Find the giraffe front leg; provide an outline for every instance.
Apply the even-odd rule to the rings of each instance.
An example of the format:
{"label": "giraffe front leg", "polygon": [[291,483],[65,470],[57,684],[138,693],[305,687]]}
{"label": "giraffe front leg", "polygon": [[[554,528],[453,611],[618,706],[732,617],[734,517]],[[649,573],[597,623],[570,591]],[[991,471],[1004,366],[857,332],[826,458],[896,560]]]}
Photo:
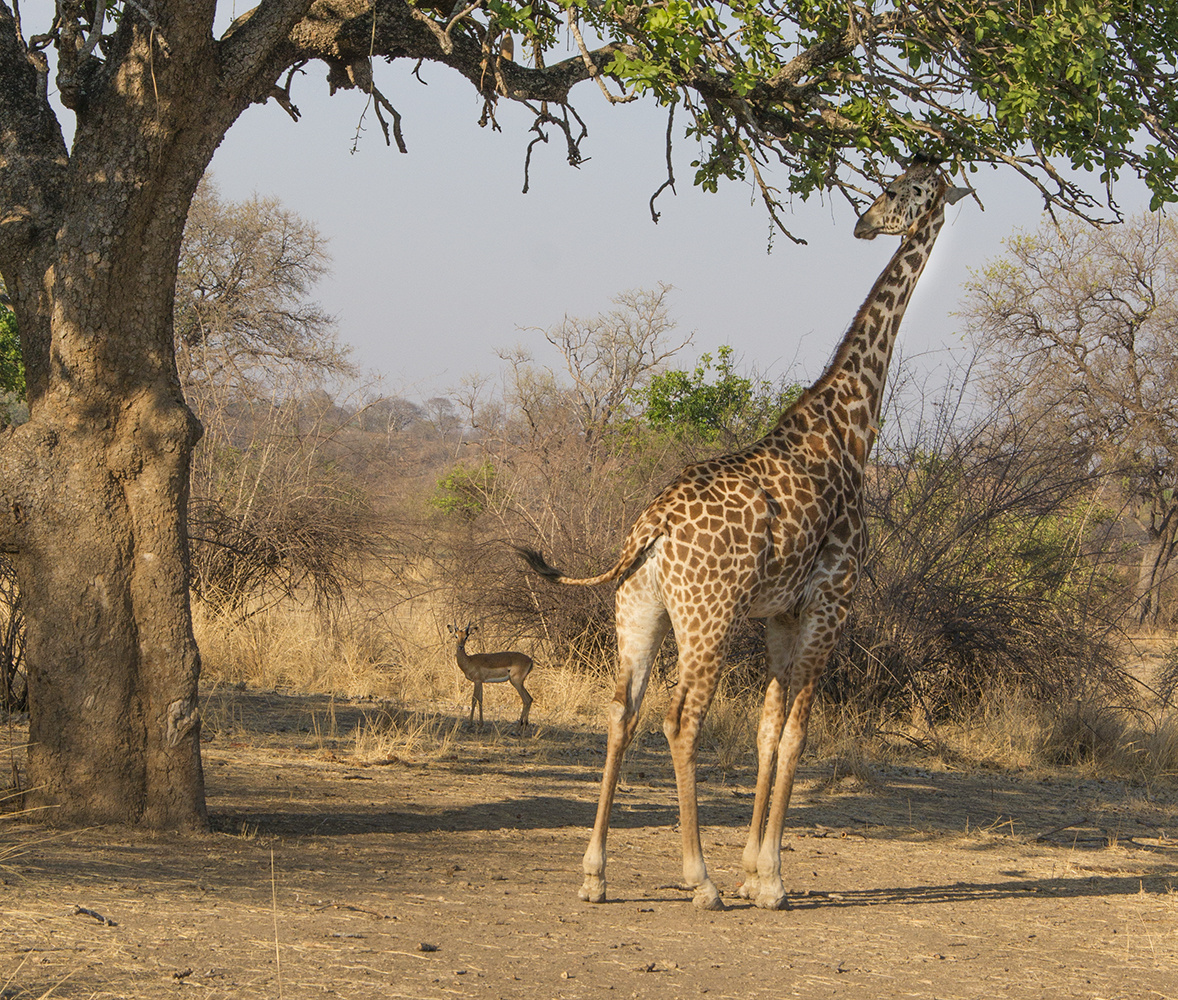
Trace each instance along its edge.
{"label": "giraffe front leg", "polygon": [[711,699],[710,692],[695,692],[695,704],[691,704],[693,693],[681,685],[676,690],[664,724],[675,768],[679,802],[685,885],[693,889],[693,905],[703,910],[721,910],[725,908],[718,891],[707,872],[700,841],[696,787],[696,763],[700,723]]}
{"label": "giraffe front leg", "polygon": [[757,737],[758,769],[755,797],[748,838],[742,857],[744,879],[738,890],[738,896],[747,899],[755,899],[759,896],[761,888],[758,866],[779,744],[785,720],[785,688],[775,675],[768,683]]}
{"label": "giraffe front leg", "polygon": [[759,908],[775,910],[789,908],[781,875],[781,846],[785,817],[791,796],[795,774],[805,742],[809,716],[817,679],[816,673],[795,694],[778,748],[778,764],[770,811],[757,862],[757,892],[754,902]]}

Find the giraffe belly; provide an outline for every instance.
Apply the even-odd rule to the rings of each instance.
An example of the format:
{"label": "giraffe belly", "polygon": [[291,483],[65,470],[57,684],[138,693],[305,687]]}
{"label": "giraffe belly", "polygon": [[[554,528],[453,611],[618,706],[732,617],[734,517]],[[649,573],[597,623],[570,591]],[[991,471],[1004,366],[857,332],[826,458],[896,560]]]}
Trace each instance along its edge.
{"label": "giraffe belly", "polygon": [[746,616],[752,618],[770,617],[795,609],[801,600],[804,587],[795,582],[787,586],[765,586],[759,591],[750,604]]}
{"label": "giraffe belly", "polygon": [[[766,563],[765,570],[754,593],[747,613],[748,617],[768,617],[796,610],[813,599],[816,581],[816,567],[825,548],[820,539],[813,539],[799,544],[797,539],[775,539],[776,544]],[[788,541],[794,541],[792,548],[784,548]]]}

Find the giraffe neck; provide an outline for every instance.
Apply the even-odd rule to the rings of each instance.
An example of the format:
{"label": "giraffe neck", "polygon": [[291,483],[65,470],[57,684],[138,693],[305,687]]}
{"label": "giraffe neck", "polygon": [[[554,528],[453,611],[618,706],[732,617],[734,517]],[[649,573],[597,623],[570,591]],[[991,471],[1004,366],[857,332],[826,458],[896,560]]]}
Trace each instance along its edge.
{"label": "giraffe neck", "polygon": [[[944,204],[939,198],[917,222],[915,230],[906,236],[867,296],[824,373],[804,397],[810,399],[838,398],[844,405],[859,410],[866,408],[864,461],[872,444],[879,421],[887,372],[901,321],[944,220]],[[849,426],[857,430],[861,420],[853,413]]]}

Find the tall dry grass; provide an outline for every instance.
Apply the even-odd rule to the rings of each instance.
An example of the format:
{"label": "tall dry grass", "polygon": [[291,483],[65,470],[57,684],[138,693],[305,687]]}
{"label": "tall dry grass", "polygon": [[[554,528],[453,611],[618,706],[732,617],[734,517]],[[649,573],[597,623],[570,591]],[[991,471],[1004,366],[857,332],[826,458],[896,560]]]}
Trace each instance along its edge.
{"label": "tall dry grass", "polygon": [[387,697],[390,680],[387,667],[397,653],[387,637],[365,623],[345,620],[329,625],[311,609],[285,606],[268,609],[246,617],[214,614],[207,605],[196,603],[193,608],[193,627],[202,655],[202,679],[206,687],[243,685],[266,690],[312,694],[332,694],[346,698]]}
{"label": "tall dry grass", "polygon": [[[468,719],[472,687],[456,666],[453,643],[444,631],[454,615],[421,598],[381,618],[359,613],[328,622],[314,611],[287,606],[266,610],[243,620],[213,616],[199,603],[194,609],[194,623],[203,654],[205,690],[240,687],[371,701],[375,705],[353,733],[336,734],[360,760],[434,759],[454,752],[457,744],[476,735],[485,742],[513,740],[520,699],[507,685],[485,687],[486,728],[473,735]],[[1178,779],[1178,716],[1142,684],[1135,699],[1114,704],[1103,698],[1050,703],[1016,687],[996,687],[986,692],[970,713],[950,721],[932,721],[918,704],[907,717],[873,708],[818,702],[810,726],[807,756],[832,762],[832,776],[874,784],[874,766],[920,759],[958,767],[978,766],[1020,771],[1064,768],[1151,785]],[[529,735],[538,752],[574,733],[590,743],[604,738],[606,708],[614,692],[613,663],[574,658],[565,644],[561,660],[545,642],[498,633],[490,620],[480,634],[481,651],[520,647],[537,662],[526,684],[535,699]],[[756,768],[756,735],[762,692],[744,683],[722,684],[703,724],[700,763],[727,771]],[[674,673],[659,670],[652,676],[639,725],[639,735],[659,739]]]}

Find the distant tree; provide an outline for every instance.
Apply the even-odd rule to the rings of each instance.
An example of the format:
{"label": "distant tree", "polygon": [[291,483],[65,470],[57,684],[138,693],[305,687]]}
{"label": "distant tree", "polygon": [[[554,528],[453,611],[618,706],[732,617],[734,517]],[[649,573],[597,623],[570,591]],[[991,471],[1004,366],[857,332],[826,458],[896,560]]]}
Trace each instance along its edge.
{"label": "distant tree", "polygon": [[1133,514],[1148,536],[1140,562],[1138,589],[1141,622],[1157,622],[1162,611],[1162,591],[1178,542],[1178,338],[1178,223],[1169,217],[1147,213],[1123,225],[1098,230],[1073,223],[1016,234],[1006,242],[1006,255],[991,262],[969,283],[962,311],[968,330],[981,350],[992,359],[988,380],[992,393],[1012,398],[1027,417],[1049,421],[1054,435],[1080,445],[1105,471],[1117,471],[1133,501]]}
{"label": "distant tree", "polygon": [[676,324],[669,314],[668,302],[671,286],[661,284],[657,290],[633,290],[620,293],[613,299],[614,309],[590,318],[566,317],[558,324],[542,331],[544,338],[561,353],[566,371],[572,382],[571,394],[582,432],[591,452],[598,447],[607,429],[635,394],[667,360],[690,343],[693,336],[673,336]]}
{"label": "distant tree", "polygon": [[778,385],[764,379],[736,373],[732,346],[721,345],[715,359],[706,352],[692,374],[682,370],[667,370],[653,375],[648,385],[636,393],[636,399],[642,404],[644,420],[654,427],[680,434],[689,434],[704,442],[730,448],[756,439],[767,433],[783,410],[799,396],[803,387],[797,384]]}
{"label": "distant tree", "polygon": [[309,298],[313,287],[329,272],[330,262],[326,241],[313,224],[283,208],[278,199],[254,197],[242,202],[222,201],[212,181],[206,178],[197,189],[188,215],[178,264],[175,321],[177,363],[187,394],[199,403],[208,397],[266,399],[300,381],[353,374],[346,347],[337,344],[335,321]]}
{"label": "distant tree", "polygon": [[383,396],[366,402],[359,412],[358,417],[361,428],[366,431],[383,433],[391,437],[406,430],[418,421],[424,419],[425,411],[421,406],[398,396]]}

